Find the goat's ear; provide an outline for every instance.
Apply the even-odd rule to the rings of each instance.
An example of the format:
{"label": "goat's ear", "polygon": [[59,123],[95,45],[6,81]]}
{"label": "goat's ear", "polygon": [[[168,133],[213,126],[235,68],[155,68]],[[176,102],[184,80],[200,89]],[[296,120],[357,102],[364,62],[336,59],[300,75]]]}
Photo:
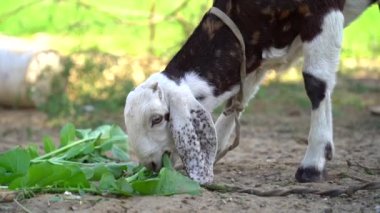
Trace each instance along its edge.
{"label": "goat's ear", "polygon": [[216,133],[213,121],[211,116],[195,98],[191,95],[180,94],[180,92],[177,92],[169,98],[170,114],[170,128],[175,144],[178,153],[184,165],[186,171],[190,178],[197,181],[202,184],[211,183],[213,179],[213,168],[217,147]]}

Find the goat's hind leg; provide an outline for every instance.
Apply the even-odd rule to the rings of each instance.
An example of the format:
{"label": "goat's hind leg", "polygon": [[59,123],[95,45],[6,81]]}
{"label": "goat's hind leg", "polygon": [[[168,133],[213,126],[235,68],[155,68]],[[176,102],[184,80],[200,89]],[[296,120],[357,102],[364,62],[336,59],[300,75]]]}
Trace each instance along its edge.
{"label": "goat's hind leg", "polygon": [[310,127],[307,150],[299,168],[298,169],[295,176],[298,182],[313,182],[323,180],[325,175],[325,166],[326,160],[331,160],[334,152],[333,135],[333,127],[331,107],[331,96],[335,83],[336,70],[338,65],[341,46],[344,18],[340,10],[333,10],[324,16],[323,22],[321,26],[322,31],[312,39],[308,41],[304,41],[303,49],[305,58],[303,74],[306,92],[311,102],[312,107]]}

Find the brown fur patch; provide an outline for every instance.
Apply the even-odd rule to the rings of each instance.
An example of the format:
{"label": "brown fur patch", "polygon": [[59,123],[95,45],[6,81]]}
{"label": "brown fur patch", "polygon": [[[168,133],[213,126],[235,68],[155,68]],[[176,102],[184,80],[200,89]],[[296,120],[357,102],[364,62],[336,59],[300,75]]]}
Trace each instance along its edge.
{"label": "brown fur patch", "polygon": [[298,8],[299,13],[304,16],[306,16],[304,17],[310,16],[312,15],[309,7],[306,3],[302,3]]}
{"label": "brown fur patch", "polygon": [[270,6],[267,6],[267,7],[261,10],[261,13],[265,15],[269,15],[273,14],[273,11]]}
{"label": "brown fur patch", "polygon": [[279,19],[281,20],[286,18],[290,15],[290,11],[288,10],[285,10],[281,11]]}
{"label": "brown fur patch", "polygon": [[260,31],[257,31],[253,33],[252,38],[250,42],[250,44],[255,45],[257,45],[259,43],[260,35],[261,35]]}
{"label": "brown fur patch", "polygon": [[226,14],[229,15],[231,14],[232,6],[232,1],[230,0],[228,2],[227,0],[226,7]]}
{"label": "brown fur patch", "polygon": [[224,24],[220,21],[217,21],[210,18],[208,18],[203,22],[202,27],[202,29],[206,32],[209,37],[210,41],[215,35],[215,32],[220,29],[223,25]]}

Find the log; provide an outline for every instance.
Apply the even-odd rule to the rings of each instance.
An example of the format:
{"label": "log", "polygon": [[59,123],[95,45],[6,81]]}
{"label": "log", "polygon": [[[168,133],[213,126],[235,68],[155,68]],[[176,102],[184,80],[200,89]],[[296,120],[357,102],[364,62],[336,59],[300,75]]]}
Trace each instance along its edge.
{"label": "log", "polygon": [[[10,42],[6,43],[3,39],[0,43],[0,105],[12,107],[35,107],[45,103],[52,92],[56,79],[62,76],[63,69],[62,58],[56,51],[37,48],[29,46],[30,47],[20,48],[26,43],[20,43],[18,39],[9,40]],[[59,79],[63,81],[67,79]],[[15,45],[9,45],[13,43]]]}

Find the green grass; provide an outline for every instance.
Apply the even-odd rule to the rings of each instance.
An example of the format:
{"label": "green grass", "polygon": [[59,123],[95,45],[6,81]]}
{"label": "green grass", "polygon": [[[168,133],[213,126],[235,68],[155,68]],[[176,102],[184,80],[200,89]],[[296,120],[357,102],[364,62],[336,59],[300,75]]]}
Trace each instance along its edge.
{"label": "green grass", "polygon": [[[29,0],[1,0],[0,5],[0,33],[14,36],[31,37],[37,33],[45,33],[52,38],[51,46],[65,53],[91,48],[110,53],[125,54],[133,56],[145,56],[149,54],[150,38],[148,20],[153,0],[128,1],[124,0],[97,1],[93,0],[82,1],[68,0],[64,1],[46,0],[35,1]],[[168,58],[175,53],[197,24],[201,17],[211,4],[211,0],[203,1],[187,1],[187,5],[177,14],[177,17],[158,22],[152,46],[154,55]],[[380,20],[380,14],[377,4],[367,11],[361,18],[346,29],[343,45],[343,57],[376,57],[380,49],[380,27],[374,27]],[[160,0],[156,1],[155,12],[157,21],[169,14],[179,6],[183,1]],[[29,2],[38,2],[15,12],[11,12]],[[76,3],[81,1],[83,4]]]}
{"label": "green grass", "polygon": [[377,26],[380,21],[380,13],[378,5],[374,5],[365,12],[361,17],[346,28],[343,41],[343,46],[342,57],[368,58],[373,58],[379,56],[380,48],[380,27]]}
{"label": "green grass", "polygon": [[[52,46],[66,53],[83,49],[95,48],[107,52],[118,53],[132,55],[145,55],[148,53],[149,41],[149,31],[148,20],[152,0],[128,1],[121,0],[103,1],[94,1],[96,0],[80,1],[86,4],[77,4],[77,1],[71,0],[64,1],[44,0],[24,8],[16,13],[9,13],[29,1],[2,0],[0,3],[0,32],[4,34],[15,36],[30,37],[38,33],[45,33],[53,38]],[[175,50],[173,46],[178,47],[183,41],[187,34],[178,22],[172,18],[164,21],[159,21],[156,26],[156,31],[153,45],[154,47],[154,53],[159,55],[164,53],[169,49]],[[193,29],[206,9],[207,1],[200,2],[190,1],[178,15],[188,22],[189,28]],[[181,5],[182,1],[175,2],[168,0],[162,0],[156,3],[155,15],[158,20],[167,15]]]}

